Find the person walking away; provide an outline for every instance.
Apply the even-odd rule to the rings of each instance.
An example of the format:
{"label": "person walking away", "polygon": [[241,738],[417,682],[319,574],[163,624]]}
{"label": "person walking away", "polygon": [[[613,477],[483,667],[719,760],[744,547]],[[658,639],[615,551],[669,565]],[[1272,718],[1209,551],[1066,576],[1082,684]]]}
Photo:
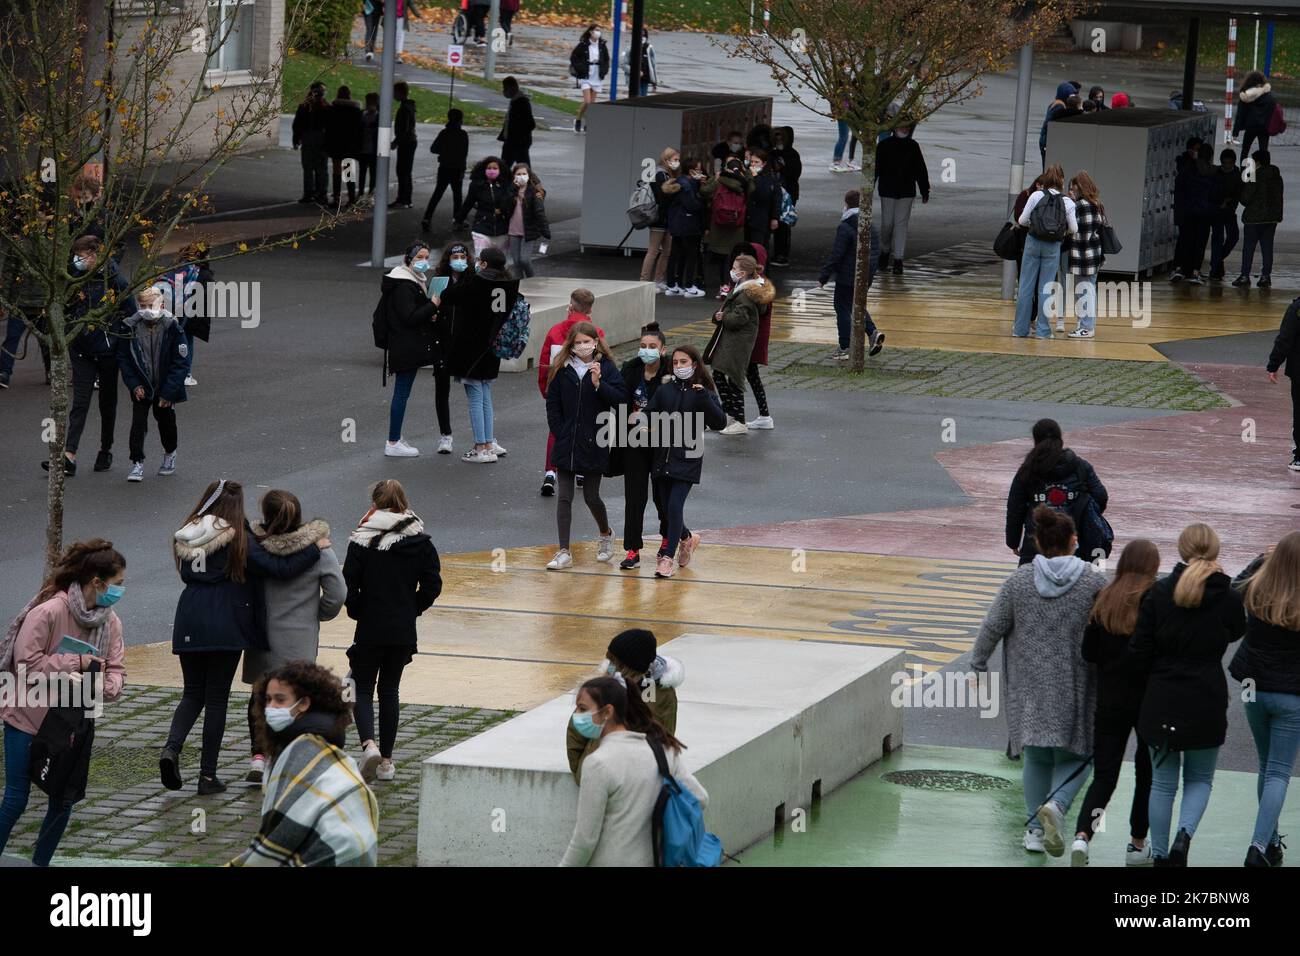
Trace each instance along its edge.
{"label": "person walking away", "polygon": [[[1076,328],[1068,334],[1071,339],[1094,338],[1098,308],[1097,299],[1097,276],[1104,261],[1101,238],[1102,227],[1105,223],[1105,211],[1096,183],[1086,170],[1081,170],[1070,182],[1069,194],[1075,203],[1077,231],[1068,240],[1069,272],[1073,277],[1073,290],[1076,318]],[[1058,330],[1063,329],[1064,316],[1058,319]]]}
{"label": "person walking away", "polygon": [[1252,144],[1257,143],[1259,151],[1267,151],[1269,142],[1269,127],[1278,104],[1271,91],[1271,86],[1261,71],[1251,70],[1245,77],[1237,97],[1237,108],[1234,115],[1233,128],[1233,138],[1242,136],[1242,156],[1249,156]]}
{"label": "person walking away", "polygon": [[[1089,496],[1099,512],[1103,514],[1108,503],[1108,493],[1090,463],[1065,446],[1059,424],[1053,419],[1039,419],[1032,428],[1033,447],[1025,456],[1012,481],[1007,499],[1006,544],[1018,557],[1021,565],[1031,562],[1036,554],[1035,543],[1034,516],[1038,505],[1046,505],[1075,517],[1080,511],[1080,500],[1085,495]],[[1078,557],[1091,561],[1099,542],[1080,540]]]}
{"label": "person walking away", "polygon": [[734,287],[712,318],[723,330],[712,355],[710,364],[722,404],[730,419],[720,434],[732,436],[748,433],[744,408],[744,387],[745,375],[759,332],[760,316],[771,304],[775,297],[774,286],[760,274],[757,262],[752,256],[743,255],[735,258],[730,275]]}
{"label": "person walking away", "polygon": [[[254,687],[267,675],[294,661],[315,662],[319,651],[319,623],[335,619],[344,606],[346,587],[338,558],[331,547],[320,548],[317,562],[295,578],[264,581],[267,648],[248,648],[243,655],[242,681]],[[319,518],[304,522],[300,501],[290,492],[273,488],[263,495],[260,505],[262,519],[250,523],[253,536],[269,554],[284,559],[330,536],[329,524]],[[259,744],[257,693],[254,688],[248,708],[251,754],[250,770],[245,779],[249,783],[262,783],[268,754]]]}
{"label": "person walking away", "polygon": [[609,562],[613,556],[613,533],[600,492],[601,478],[609,467],[610,442],[599,440],[602,429],[609,431],[609,410],[628,401],[628,392],[607,345],[594,325],[584,322],[572,326],[558,355],[550,365],[546,399],[548,427],[554,438],[553,456],[558,478],[557,521],[559,549],[546,568],[557,571],[573,566],[570,544],[573,499],[577,475],[583,475],[583,497],[599,531],[596,561]]}
{"label": "person walking away", "polygon": [[434,364],[437,352],[434,319],[437,308],[428,291],[428,277],[433,264],[428,245],[418,241],[405,250],[403,264],[395,267],[381,279],[381,304],[384,310],[387,338],[385,357],[386,369],[394,374],[394,387],[390,408],[388,435],[384,451],[385,457],[416,457],[420,450],[403,439],[402,430],[407,403],[414,383],[420,369]]}
{"label": "person walking away", "polygon": [[[1222,659],[1228,647],[1242,637],[1247,623],[1242,598],[1218,563],[1220,539],[1208,525],[1197,523],[1187,526],[1177,540],[1181,560],[1170,574],[1156,583],[1141,602],[1130,651],[1136,667],[1147,676],[1137,731],[1150,748],[1153,766],[1150,814],[1155,866],[1187,866],[1190,843],[1209,801],[1218,753],[1226,737],[1228,692]],[[1169,839],[1175,797],[1182,772],[1183,793],[1174,841]]]}
{"label": "person walking away", "polygon": [[[332,163],[332,185],[331,204],[336,208],[340,207],[344,164],[349,158],[358,164],[362,153],[364,133],[363,112],[361,104],[351,98],[350,87],[339,86],[337,98],[330,104],[326,133],[326,149]],[[357,201],[357,184],[355,177],[346,183],[349,207]]]}
{"label": "person walking away", "polygon": [[[416,620],[435,602],[442,589],[439,558],[419,516],[412,511],[404,489],[395,479],[384,479],[371,488],[371,506],[350,536],[343,568],[347,591],[345,602],[347,613],[356,623],[353,643],[347,653],[356,690],[354,713],[362,746],[361,773],[364,780],[394,780],[393,754],[399,722],[401,676],[417,649]],[[379,701],[379,731],[376,739],[373,703],[377,686]]]}
{"label": "person walking away", "polygon": [[656,720],[640,697],[611,676],[587,680],[578,691],[571,723],[584,738],[601,741],[599,748],[584,761],[574,831],[560,865],[570,867],[588,866],[649,867],[655,863],[652,818],[664,784],[651,742],[664,754],[670,772],[678,783],[696,797],[702,808],[707,807],[709,796],[687,767],[680,753],[686,747]]}
{"label": "person walking away", "polygon": [[768,168],[767,153],[759,148],[749,152],[748,167],[753,187],[748,195],[745,222],[745,241],[760,245],[766,249],[779,222],[782,198],[780,177]]}
{"label": "person walking away", "polygon": [[1272,164],[1269,151],[1260,149],[1252,158],[1254,162],[1253,179],[1244,179],[1241,189],[1243,236],[1242,272],[1232,284],[1236,287],[1249,287],[1256,245],[1262,249],[1262,268],[1257,284],[1260,288],[1270,287],[1274,237],[1278,225],[1284,217],[1283,180],[1279,169]]}
{"label": "person walking away", "polygon": [[[1145,675],[1134,668],[1127,652],[1142,598],[1154,583],[1161,563],[1157,547],[1148,539],[1134,539],[1125,546],[1116,567],[1115,579],[1099,592],[1085,628],[1081,649],[1083,660],[1096,666],[1097,690],[1093,745],[1094,775],[1082,802],[1071,852],[1071,866],[1084,866],[1088,863],[1090,844],[1096,832],[1105,832],[1105,811],[1118,782],[1129,737],[1137,723],[1145,686]],[[1150,753],[1139,735],[1134,758],[1135,785],[1129,820],[1129,839],[1124,860],[1129,867],[1151,864],[1148,814],[1152,772]]]}
{"label": "person walking away", "polygon": [[[591,320],[595,299],[594,294],[589,289],[579,288],[571,292],[566,318],[550,327],[539,351],[538,364],[538,384],[541,395],[545,401],[551,377],[550,368],[562,350],[572,328],[577,324],[588,322],[595,326],[599,338],[604,339],[604,331]],[[556,436],[548,428],[544,477],[540,492],[541,496],[549,497],[554,495],[557,481],[553,452]]]}
{"label": "person walking away", "polygon": [[[125,683],[123,624],[113,608],[124,594],[125,559],[108,541],[98,538],[74,543],[65,548],[42,587],[9,626],[0,645],[0,673],[15,678],[14,687],[41,680],[71,689],[71,681],[94,681],[96,700],[118,700]],[[5,782],[3,801],[0,805],[0,854],[27,806],[31,789],[30,762],[31,747],[49,710],[33,695],[6,694],[0,708],[4,739]],[[51,797],[35,842],[31,861],[37,866],[48,866],[70,819],[75,793]],[[73,653],[61,650],[70,637],[94,648],[93,652]]]}
{"label": "person walking away", "polygon": [[365,93],[365,105],[362,115],[362,147],[359,161],[358,184],[358,196],[373,201],[376,178],[378,147],[380,98],[378,93]]}
{"label": "person walking away", "polygon": [[462,221],[468,220],[471,211],[475,212],[471,233],[476,256],[489,246],[503,251],[507,245],[510,219],[515,203],[515,192],[512,186],[502,181],[504,164],[498,157],[491,156],[479,161],[471,171],[469,187],[459,215]]}
{"label": "person walking away", "polygon": [[1067,81],[1059,84],[1056,91],[1055,97],[1047,109],[1043,123],[1040,130],[1039,142],[1040,154],[1044,170],[1047,170],[1046,157],[1047,135],[1048,125],[1051,121],[1058,118],[1066,111],[1069,98],[1078,92],[1071,82]]}
{"label": "person walking away", "polygon": [[365,27],[364,42],[364,51],[366,63],[373,62],[375,53],[375,44],[382,25],[383,0],[363,0],[362,9]]}
{"label": "person walking away", "polygon": [[1052,338],[1052,329],[1048,307],[1052,297],[1051,293],[1060,265],[1062,241],[1078,231],[1073,199],[1064,194],[1064,174],[1059,164],[1055,164],[1042,175],[1043,188],[1030,196],[1017,222],[1028,230],[1021,262],[1021,272],[1013,332],[1014,337],[1029,337],[1032,312],[1031,299],[1037,298],[1037,318],[1038,339]]}
{"label": "person walking away", "polygon": [[710,259],[717,269],[719,288],[716,297],[721,301],[732,290],[732,284],[729,275],[732,259],[729,253],[736,245],[745,241],[745,226],[747,221],[749,201],[755,187],[742,158],[728,158],[718,175],[702,183],[700,190],[701,196],[707,201],[708,221],[706,230]]}
{"label": "person walking away", "polygon": [[[719,400],[716,387],[698,352],[693,346],[683,345],[672,349],[673,378],[654,392],[646,412],[652,423],[658,416],[669,415],[668,419],[691,423],[689,434],[684,433],[681,439],[656,448],[651,472],[657,496],[667,513],[666,526],[655,572],[656,578],[671,578],[680,567],[686,567],[700,543],[700,534],[687,529],[684,513],[685,501],[692,487],[700,483],[703,459],[703,434],[705,428],[721,429],[727,424],[727,417]],[[671,549],[676,542],[676,555]]]}
{"label": "person walking away", "polygon": [[245,518],[243,488],[237,481],[212,481],[173,538],[175,564],[185,587],[178,601],[173,624],[172,651],[179,659],[184,684],[159,761],[162,784],[171,791],[184,786],[179,764],[183,746],[200,712],[204,712],[198,793],[202,795],[223,792],[227,785],[216,777],[230,691],[241,654],[251,649],[268,650],[264,579],[288,580],[300,576],[318,563],[322,551],[331,545],[325,536],[284,557],[270,553],[258,542]]}
{"label": "person walking away", "polygon": [[1300,471],[1300,298],[1296,298],[1290,305],[1285,313],[1266,366],[1269,382],[1277,385],[1277,372],[1285,364],[1285,374],[1290,380],[1293,418],[1293,451],[1289,469],[1293,471]]}
{"label": "person walking away", "polygon": [[263,675],[254,686],[258,736],[271,759],[271,768],[264,791],[259,829],[248,848],[228,865],[235,866],[377,866],[379,805],[354,762],[344,751],[346,728],[351,722],[351,707],[346,701],[342,683],[329,670],[312,662],[300,660],[287,663]]}
{"label": "person walking away", "polygon": [[[449,317],[436,309],[434,321],[434,355],[435,405],[440,435],[437,454],[449,454],[453,453],[453,435],[449,402],[451,379],[448,362],[451,348],[451,331]],[[448,287],[468,283],[473,274],[470,270],[472,254],[468,246],[460,242],[451,242],[444,247],[433,273],[435,277],[446,278]]]}
{"label": "person walking away", "polygon": [[971,668],[986,681],[989,660],[999,643],[1005,644],[1004,697],[1012,758],[1023,753],[1023,789],[1027,821],[1023,842],[1025,850],[1063,856],[1066,816],[1075,797],[1086,781],[1089,757],[1093,747],[1097,684],[1095,668],[1080,657],[1083,633],[1098,594],[1106,584],[1106,577],[1076,555],[1075,527],[1070,517],[1041,504],[1034,513],[1037,554],[1032,564],[1021,566],[1003,583],[984,620],[973,650]]}
{"label": "person walking away", "polygon": [[701,238],[705,230],[703,214],[707,206],[701,196],[701,188],[704,184],[705,174],[699,161],[687,162],[685,172],[662,186],[662,193],[670,198],[666,214],[666,221],[671,240],[670,254],[665,295],[698,298],[705,294],[696,281],[695,275]]}
{"label": "person walking away", "polygon": [[184,383],[189,371],[189,350],[180,327],[174,316],[162,308],[163,294],[155,287],[146,287],[137,293],[138,311],[121,323],[115,345],[120,373],[132,401],[132,418],[129,436],[129,448],[132,467],[126,480],[139,483],[144,477],[144,441],[147,434],[148,417],[151,411],[158,426],[164,455],[158,473],[159,477],[175,474],[178,439],[175,405],[187,400]]}
{"label": "person walking away", "polygon": [[583,121],[587,110],[601,95],[604,80],[610,69],[610,54],[602,36],[601,28],[591,23],[583,33],[570,54],[570,74],[581,91],[582,103],[574,122],[574,133],[585,132],[587,128]]}
{"label": "person walking away", "polygon": [[450,186],[453,202],[453,223],[458,227],[463,225],[462,198],[462,182],[466,170],[469,145],[468,135],[463,128],[463,111],[451,108],[448,112],[447,123],[435,138],[430,148],[430,152],[438,156],[438,170],[435,188],[427,204],[421,224],[423,232],[430,232],[434,212],[446,189]]}
{"label": "person walking away", "polygon": [[1212,281],[1221,281],[1225,276],[1225,266],[1226,258],[1236,246],[1240,236],[1236,211],[1241,199],[1241,171],[1236,164],[1237,153],[1231,149],[1224,149],[1220,154],[1220,166],[1214,171],[1219,180],[1218,189],[1222,196],[1222,201],[1211,222],[1211,269],[1209,277]]}
{"label": "person walking away", "polygon": [[[611,640],[599,674],[620,680],[646,703],[652,716],[672,735],[677,731],[678,689],[685,680],[685,667],[675,658],[658,654],[657,642],[653,631],[640,628],[623,630]],[[570,769],[576,782],[581,784],[581,764],[599,745],[600,740],[584,737],[570,721],[566,729],[566,747]]]}
{"label": "person walking away", "polygon": [[1283,847],[1277,827],[1300,746],[1300,532],[1292,531],[1253,561],[1233,583],[1243,588],[1247,620],[1245,637],[1228,667],[1232,677],[1243,684],[1244,707],[1258,755],[1258,810],[1245,867],[1281,866]]}
{"label": "person walking away", "polygon": [[389,148],[396,151],[396,173],[398,181],[398,192],[396,200],[388,205],[390,209],[410,209],[413,203],[413,185],[412,170],[418,139],[416,129],[416,110],[414,101],[409,97],[409,87],[405,81],[397,81],[393,87],[393,96],[398,105],[393,127],[393,138]]}
{"label": "person walking away", "polygon": [[439,310],[439,322],[449,322],[451,349],[447,363],[449,373],[465,386],[475,447],[462,455],[462,461],[473,463],[490,463],[507,454],[507,450],[495,441],[491,383],[499,376],[500,358],[492,348],[496,336],[511,314],[519,295],[519,281],[510,277],[506,269],[505,254],[498,248],[487,246],[478,255],[475,273],[468,282],[450,285],[435,301]]}
{"label": "person walking away", "polygon": [[302,204],[316,203],[322,205],[326,204],[326,168],[328,157],[326,149],[326,137],[329,120],[329,106],[325,99],[325,88],[323,83],[316,81],[311,84],[306,98],[297,108],[292,125],[292,147],[300,152],[300,158],[303,171],[303,192],[298,202]]}
{"label": "person walking away", "polygon": [[508,75],[502,82],[502,95],[507,99],[509,104],[501,130],[497,138],[502,144],[501,158],[506,167],[520,164],[531,165],[530,152],[533,131],[536,127],[530,100],[522,91],[516,78]]}
{"label": "person walking away", "polygon": [[526,163],[517,163],[512,170],[514,193],[514,207],[511,213],[508,230],[507,253],[509,266],[520,278],[532,278],[535,274],[529,255],[529,244],[544,240],[549,242],[551,235],[545,209],[546,192],[534,171]]}
{"label": "person walking away", "polygon": [[663,186],[675,179],[680,170],[680,155],[676,149],[667,146],[662,152],[654,175],[649,184],[656,203],[656,217],[648,231],[647,247],[641,267],[639,279],[643,282],[654,281],[657,293],[664,292],[667,287],[666,278],[672,239],[667,229],[666,210],[670,199],[664,192]]}
{"label": "person walking away", "polygon": [[908,227],[914,202],[919,190],[922,203],[928,203],[930,188],[927,170],[921,148],[913,137],[915,126],[906,123],[895,128],[890,136],[876,144],[875,177],[878,184],[877,191],[881,198],[881,217],[880,226],[882,250],[880,268],[884,269],[892,263],[893,274],[902,275]]}
{"label": "person walking away", "polygon": [[[834,280],[833,303],[837,323],[838,347],[830,356],[833,361],[848,361],[852,334],[854,286],[858,261],[857,248],[860,208],[860,191],[855,189],[847,191],[844,196],[844,208],[837,226],[831,253],[822,267],[818,281],[823,290],[828,281]],[[869,356],[877,355],[883,348],[885,334],[878,330],[869,313],[864,308],[865,332]],[[870,240],[868,289],[874,279],[880,253],[879,236],[876,226],[873,222],[870,227]]]}

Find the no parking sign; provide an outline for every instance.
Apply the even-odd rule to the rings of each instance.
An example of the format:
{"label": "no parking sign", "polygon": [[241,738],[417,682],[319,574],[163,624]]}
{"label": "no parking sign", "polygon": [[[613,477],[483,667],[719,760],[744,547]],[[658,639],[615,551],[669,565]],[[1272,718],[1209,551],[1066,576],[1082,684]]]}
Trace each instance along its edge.
{"label": "no parking sign", "polygon": [[463,65],[463,45],[449,45],[447,49],[447,65],[454,68]]}

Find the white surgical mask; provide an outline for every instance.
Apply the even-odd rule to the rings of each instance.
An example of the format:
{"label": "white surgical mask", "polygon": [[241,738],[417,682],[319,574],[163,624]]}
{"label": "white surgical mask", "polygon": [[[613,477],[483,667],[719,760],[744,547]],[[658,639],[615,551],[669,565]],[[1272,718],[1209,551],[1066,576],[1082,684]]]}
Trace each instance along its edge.
{"label": "white surgical mask", "polygon": [[671,170],[675,170],[679,169],[680,165],[680,161],[675,159],[667,161],[667,168]]}
{"label": "white surgical mask", "polygon": [[694,365],[678,367],[674,367],[674,375],[681,380],[688,380],[694,375],[695,369]]}
{"label": "white surgical mask", "polygon": [[600,31],[596,31],[590,34],[592,42],[598,42],[601,38],[602,35]]}
{"label": "white surgical mask", "polygon": [[730,273],[730,277],[733,283],[738,283],[744,280],[745,276],[742,272],[733,269]]}
{"label": "white surgical mask", "polygon": [[84,272],[87,268],[87,260],[81,256],[75,256],[72,261],[75,269],[79,272]]}
{"label": "white surgical mask", "polygon": [[289,727],[295,719],[292,711],[299,701],[295,701],[290,707],[266,707],[265,712],[265,718],[268,726],[274,731],[279,732]]}
{"label": "white surgical mask", "polygon": [[749,167],[753,175],[757,175],[761,173],[764,167],[761,163],[752,163]]}
{"label": "white surgical mask", "polygon": [[522,187],[526,186],[529,181],[529,177],[525,174],[521,175],[514,176],[514,182],[517,186]]}
{"label": "white surgical mask", "polygon": [[728,144],[731,152],[735,153],[739,153],[741,151],[742,145],[741,143],[731,142]]}

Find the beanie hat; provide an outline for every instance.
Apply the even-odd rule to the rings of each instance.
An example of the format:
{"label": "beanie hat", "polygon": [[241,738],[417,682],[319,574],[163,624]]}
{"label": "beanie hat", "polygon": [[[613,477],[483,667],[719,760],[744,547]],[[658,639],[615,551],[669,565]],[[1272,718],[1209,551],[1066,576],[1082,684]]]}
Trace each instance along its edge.
{"label": "beanie hat", "polygon": [[643,629],[629,629],[618,634],[609,644],[608,651],[622,663],[634,671],[641,673],[647,672],[653,663],[657,649],[656,638],[651,631]]}

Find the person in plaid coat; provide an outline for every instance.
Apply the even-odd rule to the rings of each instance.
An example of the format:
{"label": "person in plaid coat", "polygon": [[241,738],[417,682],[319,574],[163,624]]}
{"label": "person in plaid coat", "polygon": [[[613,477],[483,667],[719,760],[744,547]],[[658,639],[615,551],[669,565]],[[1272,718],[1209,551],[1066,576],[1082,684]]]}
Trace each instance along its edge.
{"label": "person in plaid coat", "polygon": [[1074,278],[1075,311],[1077,322],[1076,329],[1068,334],[1070,338],[1094,338],[1097,309],[1097,293],[1096,278],[1104,259],[1102,250],[1101,231],[1104,219],[1104,206],[1100,200],[1097,184],[1086,171],[1081,170],[1069,183],[1069,193],[1075,202],[1075,212],[1078,230],[1074,235],[1068,237],[1069,272]]}

